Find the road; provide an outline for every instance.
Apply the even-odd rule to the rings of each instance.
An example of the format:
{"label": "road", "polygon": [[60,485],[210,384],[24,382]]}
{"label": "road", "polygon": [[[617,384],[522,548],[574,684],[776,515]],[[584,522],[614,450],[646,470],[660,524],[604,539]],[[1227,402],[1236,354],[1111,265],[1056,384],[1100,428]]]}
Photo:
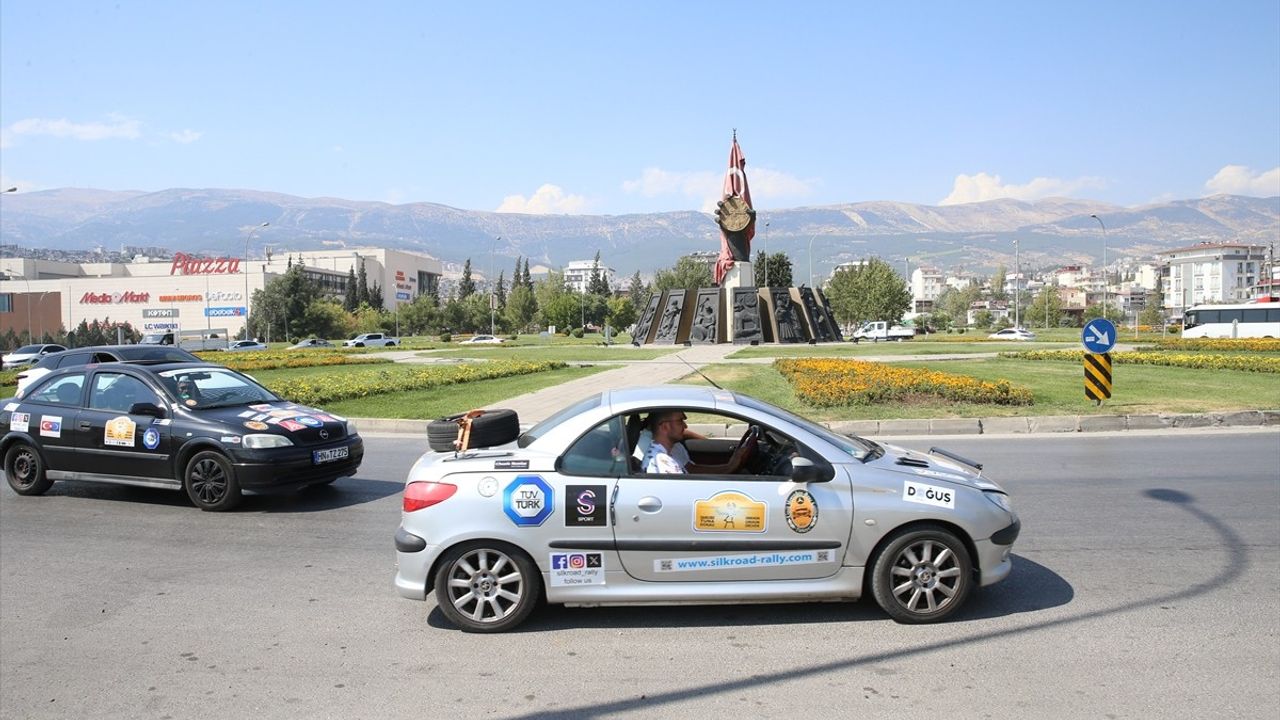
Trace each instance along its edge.
{"label": "road", "polygon": [[371,436],[360,476],[295,496],[249,498],[234,514],[198,513],[178,493],[58,482],[46,497],[24,498],[0,489],[0,718],[201,718],[992,717],[1236,718],[1256,715],[1276,686],[1280,663],[1280,433],[1271,430],[903,439],[907,446],[940,445],[986,463],[987,473],[1007,486],[1024,523],[1010,579],[974,595],[958,620],[935,626],[897,626],[870,603],[619,609],[540,608],[518,632],[493,636],[467,635],[447,627],[433,603],[401,600],[391,588],[402,479],[424,441],[404,436]]}

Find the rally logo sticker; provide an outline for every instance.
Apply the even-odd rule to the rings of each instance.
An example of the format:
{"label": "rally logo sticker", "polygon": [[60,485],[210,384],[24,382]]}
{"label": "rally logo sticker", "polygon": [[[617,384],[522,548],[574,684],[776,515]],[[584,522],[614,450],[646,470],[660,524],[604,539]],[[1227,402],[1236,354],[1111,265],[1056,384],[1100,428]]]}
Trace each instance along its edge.
{"label": "rally logo sticker", "polygon": [[607,490],[605,485],[567,485],[566,490],[565,515],[565,527],[571,527],[606,526],[606,510],[605,501]]}
{"label": "rally logo sticker", "polygon": [[529,465],[529,460],[495,460],[494,465],[494,470],[519,470],[528,469]]}
{"label": "rally logo sticker", "polygon": [[149,450],[154,450],[160,445],[160,432],[153,427],[150,427],[144,432],[142,440],[144,447]]}
{"label": "rally logo sticker", "polygon": [[504,490],[504,512],[514,524],[520,527],[540,527],[552,513],[554,508],[554,491],[539,475],[522,475],[516,477]]}
{"label": "rally logo sticker", "polygon": [[268,425],[262,422],[256,421],[247,421],[243,423],[248,429],[262,431],[268,429]]}
{"label": "rally logo sticker", "polygon": [[254,416],[256,413],[252,410],[246,410],[238,414],[238,417],[242,418],[248,418]]}
{"label": "rally logo sticker", "polygon": [[550,586],[557,587],[591,585],[605,585],[605,567],[602,553],[584,552],[574,553],[550,553],[549,569]]}
{"label": "rally logo sticker", "polygon": [[314,417],[303,415],[294,418],[295,421],[312,428],[318,428],[323,427],[323,422]]}
{"label": "rally logo sticker", "polygon": [[765,502],[757,501],[738,491],[723,491],[707,499],[697,500],[694,505],[694,530],[700,532],[739,532],[762,533],[766,531],[767,506]]}
{"label": "rally logo sticker", "polygon": [[9,427],[11,431],[18,432],[28,432],[30,425],[30,414],[22,412],[15,412],[11,415]]}
{"label": "rally logo sticker", "polygon": [[903,501],[954,509],[955,505],[955,495],[952,489],[908,481],[904,482]]}
{"label": "rally logo sticker", "polygon": [[104,446],[134,447],[136,440],[136,423],[127,416],[120,416],[107,421],[104,430]]}
{"label": "rally logo sticker", "polygon": [[784,510],[784,514],[787,524],[794,532],[803,534],[808,532],[814,528],[818,519],[818,506],[811,494],[805,490],[795,490],[788,496]]}
{"label": "rally logo sticker", "polygon": [[62,420],[62,416],[48,416],[42,415],[40,422],[40,436],[56,438],[60,438],[61,434]]}
{"label": "rally logo sticker", "polygon": [[304,424],[290,420],[279,420],[279,426],[291,431],[296,431],[304,429],[306,427]]}
{"label": "rally logo sticker", "polygon": [[248,406],[252,409],[261,412],[266,412],[274,409],[272,405],[266,404],[256,404]]}
{"label": "rally logo sticker", "polygon": [[21,406],[15,402],[11,402],[4,405],[4,410],[10,412],[16,410]]}

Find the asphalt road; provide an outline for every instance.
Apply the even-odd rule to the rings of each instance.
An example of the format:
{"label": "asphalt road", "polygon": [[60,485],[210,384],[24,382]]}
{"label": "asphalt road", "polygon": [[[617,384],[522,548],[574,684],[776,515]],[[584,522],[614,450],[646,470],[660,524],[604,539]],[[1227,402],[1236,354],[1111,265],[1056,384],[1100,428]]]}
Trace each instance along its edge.
{"label": "asphalt road", "polygon": [[60,482],[44,497],[24,498],[0,489],[0,716],[7,718],[205,718],[984,717],[1233,718],[1254,716],[1270,705],[1280,663],[1280,433],[1269,431],[903,439],[908,446],[940,445],[987,463],[987,473],[1007,486],[1024,523],[1012,576],[1003,583],[975,594],[959,619],[938,626],[900,626],[869,603],[651,608],[541,609],[516,633],[492,636],[466,635],[447,626],[433,604],[400,599],[392,589],[393,548],[403,476],[425,442],[403,436],[371,437],[360,476],[299,495],[249,498],[235,514],[201,514],[175,492]]}

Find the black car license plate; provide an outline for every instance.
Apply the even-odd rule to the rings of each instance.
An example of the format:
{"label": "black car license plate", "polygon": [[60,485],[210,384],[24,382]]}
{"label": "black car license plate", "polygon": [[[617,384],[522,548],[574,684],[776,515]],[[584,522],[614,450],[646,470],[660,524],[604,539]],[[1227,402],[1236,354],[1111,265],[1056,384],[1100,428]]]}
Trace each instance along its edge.
{"label": "black car license plate", "polygon": [[346,459],[349,454],[349,447],[338,447],[327,449],[313,451],[313,463],[317,465],[332,462],[339,460]]}

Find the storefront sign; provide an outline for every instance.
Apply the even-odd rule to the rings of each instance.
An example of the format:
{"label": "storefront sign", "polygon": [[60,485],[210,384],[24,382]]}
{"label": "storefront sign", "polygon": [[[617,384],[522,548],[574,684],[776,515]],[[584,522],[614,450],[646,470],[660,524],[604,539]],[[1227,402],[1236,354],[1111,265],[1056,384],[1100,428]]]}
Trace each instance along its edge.
{"label": "storefront sign", "polygon": [[149,322],[144,324],[144,329],[148,331],[177,331],[180,325],[176,322]]}
{"label": "storefront sign", "polygon": [[[179,311],[175,308],[150,308],[142,310],[142,316],[144,319],[175,318],[179,316]],[[163,295],[161,299],[163,300]]]}
{"label": "storefront sign", "polygon": [[205,309],[205,317],[235,317],[244,316],[246,309],[243,307],[209,307]]}
{"label": "storefront sign", "polygon": [[166,302],[199,302],[204,300],[203,295],[199,294],[184,294],[180,295],[160,295],[158,298],[159,302],[165,303]]}
{"label": "storefront sign", "polygon": [[410,300],[410,293],[404,292],[396,292],[396,300]]}
{"label": "storefront sign", "polygon": [[233,291],[210,291],[208,294],[208,302],[237,302],[242,300],[242,293]]}
{"label": "storefront sign", "polygon": [[98,293],[88,292],[84,294],[80,300],[81,304],[106,304],[135,303],[150,302],[150,294],[131,291],[123,291],[112,293]]}
{"label": "storefront sign", "polygon": [[188,275],[229,274],[236,274],[240,272],[241,259],[228,257],[218,258],[207,258],[192,256],[178,251],[174,256],[171,266],[171,275],[179,274]]}

